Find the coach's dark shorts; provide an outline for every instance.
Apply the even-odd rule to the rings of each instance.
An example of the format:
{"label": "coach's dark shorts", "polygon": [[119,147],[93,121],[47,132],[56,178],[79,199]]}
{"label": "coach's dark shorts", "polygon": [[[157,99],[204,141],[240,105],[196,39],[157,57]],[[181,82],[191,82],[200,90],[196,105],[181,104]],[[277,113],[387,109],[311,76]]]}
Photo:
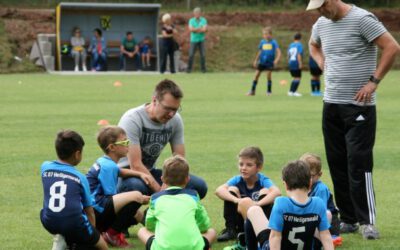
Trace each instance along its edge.
{"label": "coach's dark shorts", "polygon": [[318,76],[322,75],[323,72],[322,71],[319,67],[315,68],[316,67],[311,67],[310,70],[310,74],[313,76]]}
{"label": "coach's dark shorts", "polygon": [[96,225],[96,227],[100,232],[104,232],[112,225],[116,218],[115,210],[113,201],[112,196],[107,196],[106,199],[104,209],[102,213],[98,212],[95,208]]}
{"label": "coach's dark shorts", "polygon": [[265,70],[269,71],[273,70],[274,66],[273,63],[269,63],[263,64],[260,63],[259,65],[258,63],[257,70],[262,71],[267,71]]}
{"label": "coach's dark shorts", "polygon": [[290,70],[290,73],[292,77],[298,78],[299,77],[300,78],[302,74],[302,71],[299,69],[295,70]]}
{"label": "coach's dark shorts", "polygon": [[[154,234],[153,236],[152,236],[147,240],[146,245],[146,250],[151,250],[151,246],[155,238]],[[209,250],[210,248],[210,244],[207,239],[203,236],[203,238],[205,245],[203,249],[204,250]]]}

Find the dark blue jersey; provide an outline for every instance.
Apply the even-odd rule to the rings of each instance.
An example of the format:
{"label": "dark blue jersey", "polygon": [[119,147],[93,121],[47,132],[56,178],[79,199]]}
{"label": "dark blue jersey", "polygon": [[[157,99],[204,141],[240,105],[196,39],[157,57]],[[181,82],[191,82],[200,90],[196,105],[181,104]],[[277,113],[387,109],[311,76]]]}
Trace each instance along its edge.
{"label": "dark blue jersey", "polygon": [[259,195],[259,191],[263,188],[269,189],[270,187],[274,186],[273,182],[267,177],[264,175],[260,173],[257,174],[258,179],[253,188],[249,189],[244,179],[240,176],[236,176],[227,181],[227,185],[230,186],[235,186],[239,189],[241,197],[241,198],[248,197],[255,201],[258,201]]}
{"label": "dark blue jersey", "polygon": [[303,55],[303,47],[301,43],[299,42],[294,42],[289,45],[287,53],[288,53],[289,63],[289,69],[292,70],[299,70],[299,64],[298,55],[304,56]]}
{"label": "dark blue jersey", "polygon": [[89,207],[95,205],[91,195],[88,182],[84,175],[70,165],[56,161],[45,161],[41,167],[41,175],[43,186],[44,199],[43,206],[41,213],[41,220],[44,226],[50,231],[57,233],[67,230],[70,228],[76,228],[77,224],[83,224],[89,227],[89,222],[83,208]]}
{"label": "dark blue jersey", "polygon": [[101,213],[103,212],[106,201],[106,197],[115,195],[117,192],[117,186],[118,178],[120,171],[118,166],[109,156],[104,156],[97,159],[97,160],[89,170],[86,176],[90,184],[90,189],[91,193],[95,199],[95,203],[94,209]]}
{"label": "dark blue jersey", "polygon": [[325,205],[326,205],[327,209],[331,211],[331,213],[335,213],[338,212],[338,211],[333,201],[333,197],[329,189],[324,183],[319,180],[317,182],[313,184],[312,188],[309,194],[310,197],[317,197],[321,198]]}
{"label": "dark blue jersey", "polygon": [[277,48],[278,50],[279,46],[275,39],[269,40],[262,39],[259,44],[258,49],[260,50],[259,63],[259,64],[266,65],[274,63],[276,51]]}
{"label": "dark blue jersey", "polygon": [[298,203],[292,199],[287,197],[276,197],[274,205],[270,217],[269,228],[282,233],[281,249],[291,250],[292,249],[312,249],[313,243],[313,238],[316,228],[320,231],[328,230],[330,226],[326,214],[326,207],[321,199],[317,197],[311,197],[306,204],[302,204]]}

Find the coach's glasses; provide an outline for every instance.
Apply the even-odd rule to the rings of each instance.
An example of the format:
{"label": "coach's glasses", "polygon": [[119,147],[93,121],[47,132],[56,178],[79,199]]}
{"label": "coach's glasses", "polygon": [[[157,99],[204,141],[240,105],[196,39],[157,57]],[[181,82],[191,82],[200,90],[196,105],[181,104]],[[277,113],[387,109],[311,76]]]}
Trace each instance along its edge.
{"label": "coach's glasses", "polygon": [[128,139],[127,140],[119,141],[118,141],[112,144],[116,145],[129,146],[130,142]]}
{"label": "coach's glasses", "polygon": [[168,113],[170,113],[171,112],[175,114],[178,113],[182,112],[182,108],[180,105],[177,109],[175,108],[168,107],[161,103],[161,101],[158,101],[158,102],[163,109]]}

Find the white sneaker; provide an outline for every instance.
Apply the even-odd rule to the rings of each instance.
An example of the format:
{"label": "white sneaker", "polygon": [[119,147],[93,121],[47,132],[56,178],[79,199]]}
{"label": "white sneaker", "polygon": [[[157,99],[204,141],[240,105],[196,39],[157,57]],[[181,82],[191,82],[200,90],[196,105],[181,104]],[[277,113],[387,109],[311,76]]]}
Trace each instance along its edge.
{"label": "white sneaker", "polygon": [[294,96],[294,92],[288,92],[288,96]]}
{"label": "white sneaker", "polygon": [[297,97],[301,97],[303,95],[297,92],[295,92],[294,91],[293,96]]}
{"label": "white sneaker", "polygon": [[54,235],[53,239],[53,243],[52,250],[65,250],[67,246],[65,239],[61,234],[57,234],[55,235]]}
{"label": "white sneaker", "polygon": [[87,70],[86,65],[83,65],[82,67],[84,72],[88,71]]}
{"label": "white sneaker", "polygon": [[75,66],[75,67],[74,71],[77,72],[79,71],[79,66]]}

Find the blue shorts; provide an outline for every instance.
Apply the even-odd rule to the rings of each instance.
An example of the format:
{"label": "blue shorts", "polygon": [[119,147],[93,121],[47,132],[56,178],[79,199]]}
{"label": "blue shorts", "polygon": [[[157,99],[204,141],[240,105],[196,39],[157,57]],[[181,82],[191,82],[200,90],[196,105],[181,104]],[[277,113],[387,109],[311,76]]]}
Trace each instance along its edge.
{"label": "blue shorts", "polygon": [[100,238],[100,234],[97,229],[92,226],[89,221],[84,219],[83,217],[79,217],[75,219],[67,218],[56,218],[48,219],[43,216],[43,209],[41,212],[41,220],[42,224],[47,231],[52,234],[60,234],[64,236],[66,241],[67,245],[71,246],[75,245],[80,247],[83,249],[88,249],[96,245]]}

